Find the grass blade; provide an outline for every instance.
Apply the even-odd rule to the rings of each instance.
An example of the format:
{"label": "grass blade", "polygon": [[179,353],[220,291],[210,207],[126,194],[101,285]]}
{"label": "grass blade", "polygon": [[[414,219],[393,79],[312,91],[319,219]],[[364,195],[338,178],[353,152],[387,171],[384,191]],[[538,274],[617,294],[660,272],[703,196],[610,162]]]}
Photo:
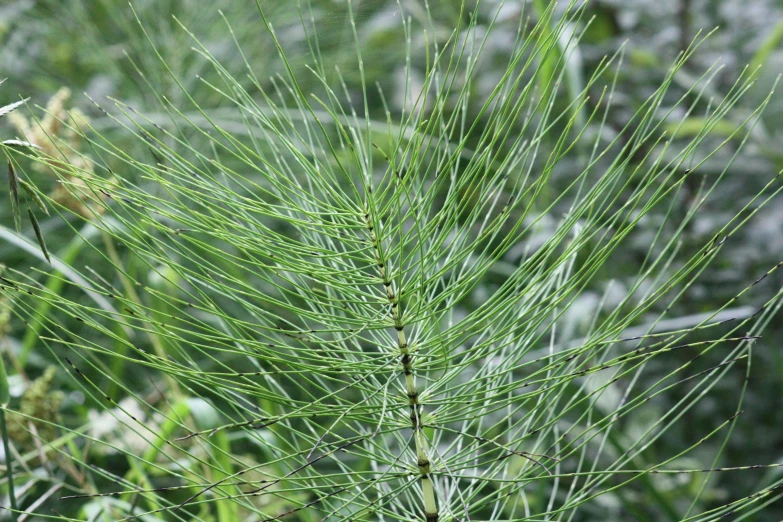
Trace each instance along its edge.
{"label": "grass blade", "polygon": [[18,181],[24,189],[26,193],[41,210],[48,216],[50,215],[48,208],[38,194],[30,184],[24,180],[19,179]]}
{"label": "grass blade", "polygon": [[32,223],[37,240],[41,248],[41,250],[46,259],[51,266],[51,260],[48,253],[42,233],[37,219],[34,214],[30,208],[28,208],[28,213]]}

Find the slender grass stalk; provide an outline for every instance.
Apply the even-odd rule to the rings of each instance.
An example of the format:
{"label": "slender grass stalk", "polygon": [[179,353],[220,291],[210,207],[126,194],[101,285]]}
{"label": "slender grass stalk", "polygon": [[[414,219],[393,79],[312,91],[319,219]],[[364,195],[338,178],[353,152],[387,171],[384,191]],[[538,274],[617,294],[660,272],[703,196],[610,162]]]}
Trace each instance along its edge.
{"label": "slender grass stalk", "polygon": [[11,509],[11,519],[15,521],[18,517],[18,510],[15,493],[13,463],[13,457],[10,451],[10,446],[8,433],[6,424],[5,407],[4,405],[0,410],[0,431],[2,434],[3,442],[3,446],[6,458],[6,476],[8,483],[8,491]]}
{"label": "slender grass stalk", "polygon": [[16,521],[18,517],[18,508],[16,498],[14,483],[14,479],[13,462],[14,458],[10,450],[9,437],[6,422],[5,409],[10,401],[9,384],[4,361],[0,357],[0,435],[2,435],[3,446],[6,466],[6,477],[8,484],[8,492],[11,510],[11,519]]}

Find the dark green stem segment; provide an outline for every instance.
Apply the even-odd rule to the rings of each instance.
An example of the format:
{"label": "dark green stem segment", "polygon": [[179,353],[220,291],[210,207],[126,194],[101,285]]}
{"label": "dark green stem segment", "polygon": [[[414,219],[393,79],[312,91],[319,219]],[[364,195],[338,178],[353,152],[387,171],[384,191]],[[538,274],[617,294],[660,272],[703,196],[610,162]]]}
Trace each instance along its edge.
{"label": "dark green stem segment", "polygon": [[370,215],[367,211],[364,216],[365,221],[373,247],[379,274],[385,290],[386,297],[390,305],[391,315],[397,336],[397,343],[409,405],[411,425],[414,432],[414,441],[417,459],[417,466],[420,472],[422,492],[424,503],[424,522],[438,522],[439,516],[436,497],[432,480],[430,476],[431,466],[427,451],[427,444],[424,434],[421,420],[422,412],[422,407],[419,401],[419,391],[417,387],[413,370],[413,358],[405,335],[399,299],[395,291],[384,261],[382,250]]}
{"label": "dark green stem segment", "polygon": [[7,471],[8,488],[11,508],[11,516],[13,521],[16,522],[18,515],[18,509],[15,495],[13,477],[13,458],[11,454],[8,434],[6,425],[5,410],[5,404],[0,409],[0,432],[2,432],[2,438],[5,456]]}

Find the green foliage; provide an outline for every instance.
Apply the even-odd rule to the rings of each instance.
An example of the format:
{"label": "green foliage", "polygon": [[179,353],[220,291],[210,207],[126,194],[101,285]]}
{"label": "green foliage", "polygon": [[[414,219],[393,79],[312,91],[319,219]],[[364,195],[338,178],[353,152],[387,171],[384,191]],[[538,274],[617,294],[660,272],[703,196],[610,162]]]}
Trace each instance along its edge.
{"label": "green foliage", "polygon": [[[278,60],[262,70],[239,38],[230,64],[174,20],[137,19],[146,40],[137,72],[156,111],[143,112],[117,100],[99,125],[83,115],[50,111],[40,149],[14,154],[19,167],[55,173],[66,194],[45,193],[29,175],[18,179],[37,206],[54,211],[81,241],[48,253],[46,231],[28,208],[40,252],[55,267],[44,287],[26,270],[8,269],[1,282],[14,314],[31,325],[19,355],[24,366],[28,353],[58,361],[87,399],[85,404],[47,392],[55,374],[49,369],[23,396],[16,417],[33,419],[27,440],[42,443],[23,463],[59,463],[49,480],[69,492],[61,501],[26,501],[21,511],[53,508],[61,519],[228,520],[515,520],[562,519],[711,520],[731,514],[750,515],[781,494],[777,476],[738,498],[722,498],[709,479],[724,469],[723,458],[743,409],[757,338],[781,304],[778,292],[751,311],[737,304],[778,267],[764,267],[763,277],[724,298],[719,309],[692,309],[688,295],[722,251],[781,189],[772,177],[702,237],[687,233],[712,199],[768,102],[728,124],[753,77],[744,75],[726,96],[713,97],[714,69],[681,88],[683,69],[695,46],[678,58],[659,84],[619,128],[609,126],[623,52],[611,56],[583,78],[575,59],[586,9],[572,4],[564,13],[537,3],[536,23],[522,10],[509,20],[482,5],[417,9],[401,6],[382,37],[404,51],[400,98],[387,98],[378,82],[385,71],[365,56],[353,4],[346,4],[349,37],[321,39],[315,21],[321,2],[301,7],[300,42],[288,42],[292,12],[275,18],[259,5],[256,21]],[[694,427],[687,418],[718,391],[735,379],[731,414]],[[488,50],[497,34],[510,36],[511,53],[498,74]],[[688,443],[673,447],[666,439],[683,429]],[[713,175],[700,175],[716,157],[726,161]],[[181,39],[190,38],[194,53],[183,55]],[[31,245],[9,231],[17,246]]]}

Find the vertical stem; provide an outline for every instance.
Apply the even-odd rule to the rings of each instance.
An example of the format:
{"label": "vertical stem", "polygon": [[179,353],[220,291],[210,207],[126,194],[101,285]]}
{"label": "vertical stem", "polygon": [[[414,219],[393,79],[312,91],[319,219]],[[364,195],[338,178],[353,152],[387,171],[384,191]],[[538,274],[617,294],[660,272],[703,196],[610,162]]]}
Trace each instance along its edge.
{"label": "vertical stem", "polygon": [[13,458],[11,454],[8,434],[6,425],[5,410],[5,404],[0,409],[0,432],[2,432],[2,439],[5,456],[7,471],[8,488],[11,508],[11,517],[14,522],[17,520],[18,514],[17,515],[18,508],[16,502],[13,479]]}
{"label": "vertical stem", "polygon": [[413,370],[413,360],[405,334],[400,305],[399,298],[395,292],[385,264],[380,244],[369,211],[364,216],[373,247],[380,276],[385,289],[386,296],[391,308],[391,315],[397,335],[397,345],[400,355],[407,396],[409,401],[411,426],[414,432],[413,439],[416,453],[417,465],[419,469],[424,507],[424,521],[429,522],[438,522],[439,514],[436,496],[431,477],[431,466],[427,450],[427,442],[423,432],[421,420],[423,408],[419,401],[419,394]]}

